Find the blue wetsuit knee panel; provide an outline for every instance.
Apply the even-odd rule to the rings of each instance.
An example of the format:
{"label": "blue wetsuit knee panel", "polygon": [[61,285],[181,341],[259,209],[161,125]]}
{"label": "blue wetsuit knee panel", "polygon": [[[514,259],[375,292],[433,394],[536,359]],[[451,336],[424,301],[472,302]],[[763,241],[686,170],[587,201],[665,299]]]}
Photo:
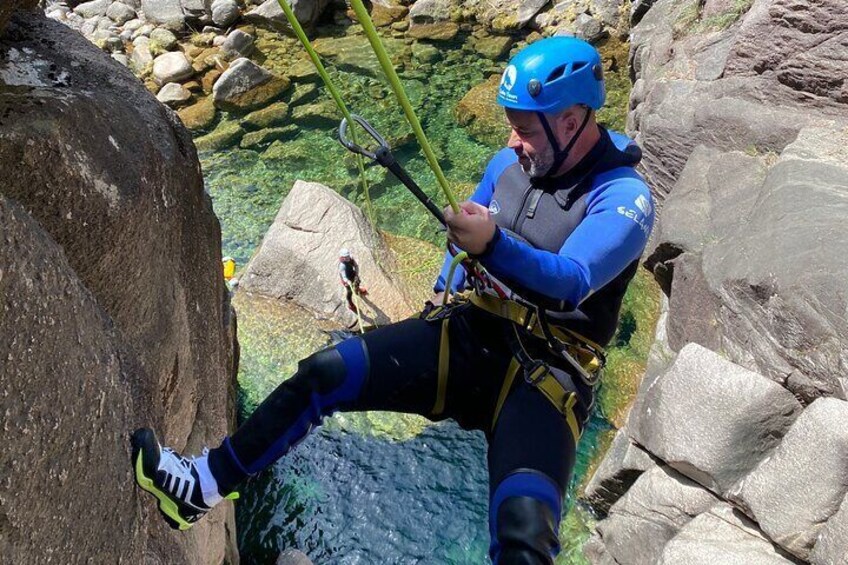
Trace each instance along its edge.
{"label": "blue wetsuit knee panel", "polygon": [[297,374],[277,387],[227,443],[228,450],[239,467],[249,474],[255,474],[267,467],[304,439],[312,428],[320,424],[322,418],[332,414],[342,405],[356,401],[362,389],[369,370],[368,358],[364,342],[358,338],[351,338],[332,348],[318,352],[299,363]]}

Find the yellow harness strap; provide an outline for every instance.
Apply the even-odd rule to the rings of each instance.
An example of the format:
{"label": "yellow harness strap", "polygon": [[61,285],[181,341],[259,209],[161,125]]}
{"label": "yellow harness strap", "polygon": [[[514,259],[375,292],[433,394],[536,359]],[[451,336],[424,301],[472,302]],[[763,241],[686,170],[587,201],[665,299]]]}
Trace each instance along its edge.
{"label": "yellow harness strap", "polygon": [[450,355],[449,334],[449,317],[445,317],[442,321],[439,352],[438,379],[435,403],[431,413],[435,416],[441,415],[445,407],[446,392],[448,376]]}
{"label": "yellow harness strap", "polygon": [[[468,300],[476,306],[492,314],[509,320],[541,339],[547,339],[536,314],[533,310],[514,301],[501,299],[491,295],[472,292],[463,294],[462,297]],[[595,353],[585,345],[599,352],[603,352],[603,347],[577,333],[567,329],[555,326],[550,326],[551,333],[567,347],[570,353],[588,372],[593,373],[601,369],[601,361]]]}
{"label": "yellow harness strap", "polygon": [[503,405],[510,390],[515,377],[520,367],[519,361],[513,357],[510,362],[501,389],[493,416],[491,427],[491,431],[494,431],[497,421],[499,415]]}

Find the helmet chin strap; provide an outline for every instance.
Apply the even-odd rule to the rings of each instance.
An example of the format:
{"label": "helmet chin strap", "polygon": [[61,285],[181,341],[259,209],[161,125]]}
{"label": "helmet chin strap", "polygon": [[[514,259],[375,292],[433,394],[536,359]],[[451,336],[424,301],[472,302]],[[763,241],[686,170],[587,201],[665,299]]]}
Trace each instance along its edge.
{"label": "helmet chin strap", "polygon": [[548,140],[554,151],[554,161],[550,168],[539,178],[544,179],[551,178],[560,168],[567,158],[572,148],[579,138],[587,124],[592,113],[590,109],[586,114],[581,124],[575,134],[564,149],[560,149],[558,142],[550,125],[544,113],[540,111],[536,113],[543,127]]}

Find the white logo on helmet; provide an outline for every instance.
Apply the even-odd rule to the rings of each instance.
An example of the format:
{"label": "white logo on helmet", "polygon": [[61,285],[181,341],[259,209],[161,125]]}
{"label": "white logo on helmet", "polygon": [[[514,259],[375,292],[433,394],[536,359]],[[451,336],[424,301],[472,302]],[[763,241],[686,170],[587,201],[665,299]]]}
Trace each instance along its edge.
{"label": "white logo on helmet", "polygon": [[517,76],[517,68],[513,65],[509,65],[506,69],[502,77],[501,86],[507,91],[511,91],[514,86],[516,82]]}

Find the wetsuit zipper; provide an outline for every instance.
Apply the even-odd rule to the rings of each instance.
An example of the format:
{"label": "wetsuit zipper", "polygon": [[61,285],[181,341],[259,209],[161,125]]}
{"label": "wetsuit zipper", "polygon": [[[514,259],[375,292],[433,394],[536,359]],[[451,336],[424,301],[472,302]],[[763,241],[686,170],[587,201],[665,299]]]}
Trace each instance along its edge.
{"label": "wetsuit zipper", "polygon": [[517,224],[521,215],[524,213],[524,209],[527,202],[527,199],[533,189],[532,183],[526,187],[523,197],[521,206],[518,209],[511,223],[511,231],[518,234],[518,229]]}

